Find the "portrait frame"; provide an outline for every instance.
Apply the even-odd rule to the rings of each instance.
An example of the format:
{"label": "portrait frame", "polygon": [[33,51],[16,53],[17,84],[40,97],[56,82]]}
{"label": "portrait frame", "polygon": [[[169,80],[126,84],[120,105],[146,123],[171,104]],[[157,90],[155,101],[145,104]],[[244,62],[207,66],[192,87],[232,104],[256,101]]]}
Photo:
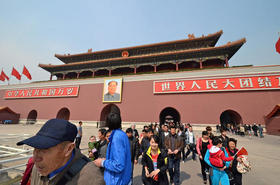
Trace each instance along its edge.
{"label": "portrait frame", "polygon": [[[102,100],[103,104],[104,103],[121,102],[122,98],[122,83],[123,79],[119,77],[117,78],[105,78],[104,81],[103,89]],[[115,83],[116,87],[115,92],[112,96],[109,92],[109,88],[108,90],[109,85],[112,81],[112,84],[114,87],[114,82],[116,82],[118,83]]]}

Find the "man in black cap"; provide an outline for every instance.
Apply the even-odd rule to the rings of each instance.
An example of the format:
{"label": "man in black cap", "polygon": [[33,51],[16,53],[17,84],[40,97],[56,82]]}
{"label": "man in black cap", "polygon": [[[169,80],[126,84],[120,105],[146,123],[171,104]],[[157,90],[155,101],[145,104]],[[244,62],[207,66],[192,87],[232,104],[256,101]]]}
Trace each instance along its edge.
{"label": "man in black cap", "polygon": [[51,119],[45,123],[36,135],[30,138],[24,140],[17,143],[17,145],[21,145],[25,144],[30,146],[34,148],[33,155],[33,160],[35,164],[32,170],[31,177],[31,185],[45,185],[49,184],[54,185],[101,185],[105,185],[102,174],[98,168],[85,156],[81,154],[79,150],[75,149],[75,145],[74,141],[77,134],[77,130],[76,126],[69,122],[65,120],[59,119]]}

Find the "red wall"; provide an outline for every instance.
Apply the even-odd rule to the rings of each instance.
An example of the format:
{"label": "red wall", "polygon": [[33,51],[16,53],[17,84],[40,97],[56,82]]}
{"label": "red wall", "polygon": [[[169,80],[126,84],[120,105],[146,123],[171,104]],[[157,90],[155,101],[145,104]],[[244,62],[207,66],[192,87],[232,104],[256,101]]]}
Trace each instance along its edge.
{"label": "red wall", "polygon": [[[159,115],[162,110],[167,107],[174,107],[180,114],[181,118],[181,122],[196,123],[215,124],[220,122],[220,116],[223,111],[230,109],[239,113],[243,120],[243,123],[251,123],[264,124],[264,116],[268,114],[275,104],[280,102],[280,90],[260,91],[226,92],[210,93],[196,93],[174,94],[167,94],[153,95],[153,81],[145,81],[123,82],[123,86],[122,103],[115,103],[120,109],[123,121],[132,122],[150,122],[159,121]],[[37,119],[47,119],[56,117],[57,113],[61,108],[65,107],[70,110],[70,120],[85,120],[98,121],[102,110],[107,104],[102,103],[103,83],[97,84],[80,85],[79,97],[70,98],[54,98],[32,99],[21,99],[7,100],[3,99],[5,90],[0,90],[0,106],[7,106],[16,112],[21,114],[21,119],[27,118],[29,112],[34,109],[39,113]]]}

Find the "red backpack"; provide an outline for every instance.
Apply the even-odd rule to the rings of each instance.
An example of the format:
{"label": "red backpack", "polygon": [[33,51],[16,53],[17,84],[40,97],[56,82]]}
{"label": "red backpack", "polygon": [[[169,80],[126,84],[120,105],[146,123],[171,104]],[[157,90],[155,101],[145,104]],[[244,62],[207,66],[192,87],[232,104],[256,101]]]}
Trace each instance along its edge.
{"label": "red backpack", "polygon": [[25,171],[22,178],[21,185],[30,185],[30,180],[31,180],[30,178],[31,174],[34,164],[33,157],[29,158]]}

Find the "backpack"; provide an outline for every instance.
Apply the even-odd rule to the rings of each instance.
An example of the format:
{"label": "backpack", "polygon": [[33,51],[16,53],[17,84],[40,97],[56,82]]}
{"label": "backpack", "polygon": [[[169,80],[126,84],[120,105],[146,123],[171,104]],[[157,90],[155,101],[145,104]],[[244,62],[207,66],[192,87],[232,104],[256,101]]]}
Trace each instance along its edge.
{"label": "backpack", "polygon": [[56,184],[60,185],[64,185],[74,177],[88,162],[91,162],[91,160],[85,156],[83,154],[82,157],[75,161],[72,165],[66,172],[63,176]]}

